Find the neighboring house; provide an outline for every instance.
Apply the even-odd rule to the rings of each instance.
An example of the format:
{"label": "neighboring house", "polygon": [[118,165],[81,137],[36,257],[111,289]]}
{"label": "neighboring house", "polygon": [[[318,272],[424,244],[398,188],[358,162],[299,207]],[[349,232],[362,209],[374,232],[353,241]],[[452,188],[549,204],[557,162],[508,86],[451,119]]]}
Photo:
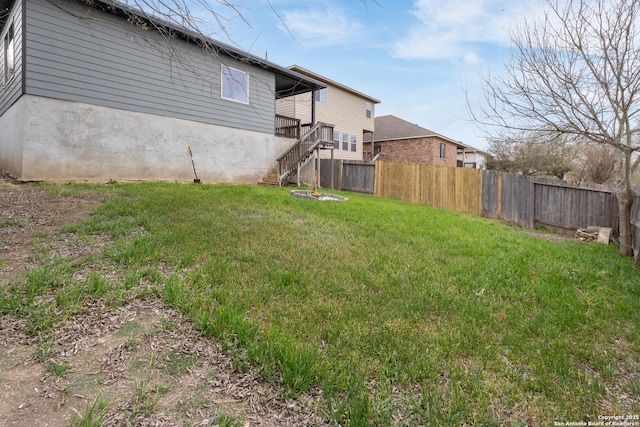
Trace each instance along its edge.
{"label": "neighboring house", "polygon": [[[375,107],[380,101],[363,93],[296,65],[289,66],[290,70],[326,84],[326,88],[314,92],[315,101],[315,121],[333,125],[333,150],[329,149],[320,150],[320,158],[326,158],[363,160],[363,143],[365,136],[373,133],[375,125]],[[303,123],[312,122],[311,107],[312,93],[305,93],[275,101],[277,114],[298,119]]]}
{"label": "neighboring house", "polygon": [[473,147],[466,145],[462,145],[464,146],[458,147],[457,154],[457,165],[460,167],[480,169],[484,169],[486,164],[486,159],[487,153]]}
{"label": "neighboring house", "polygon": [[373,151],[371,145],[371,141],[365,142],[364,149],[366,154],[376,156],[381,160],[421,163],[426,163],[445,166],[457,167],[457,156],[458,148],[466,147],[462,143],[446,137],[412,123],[406,121],[392,115],[387,115],[375,118],[375,132],[373,140]]}
{"label": "neighboring house", "polygon": [[323,83],[247,53],[143,14],[111,0],[95,0],[89,4],[67,0],[0,0],[0,168],[23,180],[189,180],[195,176],[188,150],[191,145],[196,169],[201,180],[254,183],[276,165],[276,158],[291,145],[291,140],[275,136],[275,99],[326,88]]}

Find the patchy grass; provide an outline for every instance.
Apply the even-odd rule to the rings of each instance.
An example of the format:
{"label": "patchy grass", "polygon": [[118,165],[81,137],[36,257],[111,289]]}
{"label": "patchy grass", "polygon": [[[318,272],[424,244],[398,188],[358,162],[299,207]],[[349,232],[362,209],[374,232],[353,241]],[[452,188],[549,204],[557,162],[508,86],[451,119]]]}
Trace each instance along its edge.
{"label": "patchy grass", "polygon": [[7,217],[0,217],[0,228],[5,227],[24,227],[25,223],[23,219],[11,217]]}
{"label": "patchy grass", "polygon": [[56,363],[49,363],[47,366],[47,370],[51,373],[57,376],[62,376],[66,374],[71,368],[71,366],[67,363],[63,361],[64,362]]}
{"label": "patchy grass", "polygon": [[[66,263],[46,260],[27,274],[24,282],[15,282],[1,290],[0,310],[27,316],[29,330],[36,335],[81,309],[81,301],[105,298],[116,305],[128,298],[159,297],[192,319],[203,334],[217,337],[231,355],[234,368],[241,371],[249,364],[259,365],[263,376],[280,382],[285,393],[291,396],[317,386],[325,392],[327,414],[339,423],[354,425],[506,425],[549,424],[556,421],[597,421],[597,415],[640,414],[640,338],[640,272],[612,247],[571,241],[555,242],[536,238],[493,220],[350,193],[348,202],[320,202],[289,197],[288,190],[229,185],[115,184],[107,186],[112,195],[90,219],[64,229],[80,236],[108,233],[115,242],[98,255],[109,269],[78,275],[83,260]],[[184,371],[199,361],[171,352],[163,359],[168,373]],[[140,409],[152,406],[158,391],[141,386]],[[109,276],[114,269],[125,278],[119,287]]]}
{"label": "patchy grass", "polygon": [[104,413],[108,407],[108,403],[104,401],[101,396],[97,396],[91,404],[87,403],[84,415],[78,412],[73,415],[70,421],[71,427],[99,427],[103,425]]}

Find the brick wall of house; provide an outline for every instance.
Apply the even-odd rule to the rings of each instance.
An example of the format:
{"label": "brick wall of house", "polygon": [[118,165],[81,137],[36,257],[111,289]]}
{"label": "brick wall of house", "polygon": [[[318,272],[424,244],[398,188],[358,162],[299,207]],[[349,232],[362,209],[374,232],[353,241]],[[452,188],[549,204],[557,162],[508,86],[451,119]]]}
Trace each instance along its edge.
{"label": "brick wall of house", "polygon": [[[441,139],[437,137],[424,137],[420,138],[409,138],[401,140],[383,141],[375,141],[376,151],[380,146],[380,155],[379,159],[383,160],[433,164],[438,165],[455,167],[457,164],[457,146],[449,141]],[[440,143],[445,144],[445,158],[440,160]],[[370,152],[370,145],[368,148]]]}

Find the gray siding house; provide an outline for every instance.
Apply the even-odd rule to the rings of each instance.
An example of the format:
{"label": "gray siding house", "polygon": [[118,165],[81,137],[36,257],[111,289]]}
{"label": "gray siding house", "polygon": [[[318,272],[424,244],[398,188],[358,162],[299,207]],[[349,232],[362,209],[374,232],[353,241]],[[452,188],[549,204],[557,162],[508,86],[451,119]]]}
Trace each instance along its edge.
{"label": "gray siding house", "polygon": [[291,140],[275,136],[275,99],[325,88],[325,84],[239,50],[156,19],[150,19],[120,3],[109,0],[96,1],[91,4],[69,0],[0,0],[0,168],[23,180],[190,180],[194,177],[189,150],[191,146],[198,175],[203,181],[254,183],[276,165],[276,158],[291,144]]}

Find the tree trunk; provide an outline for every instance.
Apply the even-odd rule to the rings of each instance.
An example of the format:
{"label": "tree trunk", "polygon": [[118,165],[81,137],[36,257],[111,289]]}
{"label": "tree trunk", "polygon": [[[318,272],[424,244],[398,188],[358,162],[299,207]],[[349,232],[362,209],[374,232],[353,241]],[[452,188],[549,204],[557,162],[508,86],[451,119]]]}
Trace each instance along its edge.
{"label": "tree trunk", "polygon": [[629,176],[630,171],[629,167],[630,157],[631,156],[621,150],[616,150],[615,157],[614,175],[615,177],[615,192],[617,197],[618,205],[619,239],[619,252],[627,256],[633,256],[631,225],[631,210],[634,199],[634,195],[631,188]]}
{"label": "tree trunk", "polygon": [[621,191],[617,191],[619,219],[619,239],[620,245],[619,249],[621,253],[627,256],[633,256],[632,237],[631,211],[633,203],[633,198],[630,198],[626,189],[621,189]]}

